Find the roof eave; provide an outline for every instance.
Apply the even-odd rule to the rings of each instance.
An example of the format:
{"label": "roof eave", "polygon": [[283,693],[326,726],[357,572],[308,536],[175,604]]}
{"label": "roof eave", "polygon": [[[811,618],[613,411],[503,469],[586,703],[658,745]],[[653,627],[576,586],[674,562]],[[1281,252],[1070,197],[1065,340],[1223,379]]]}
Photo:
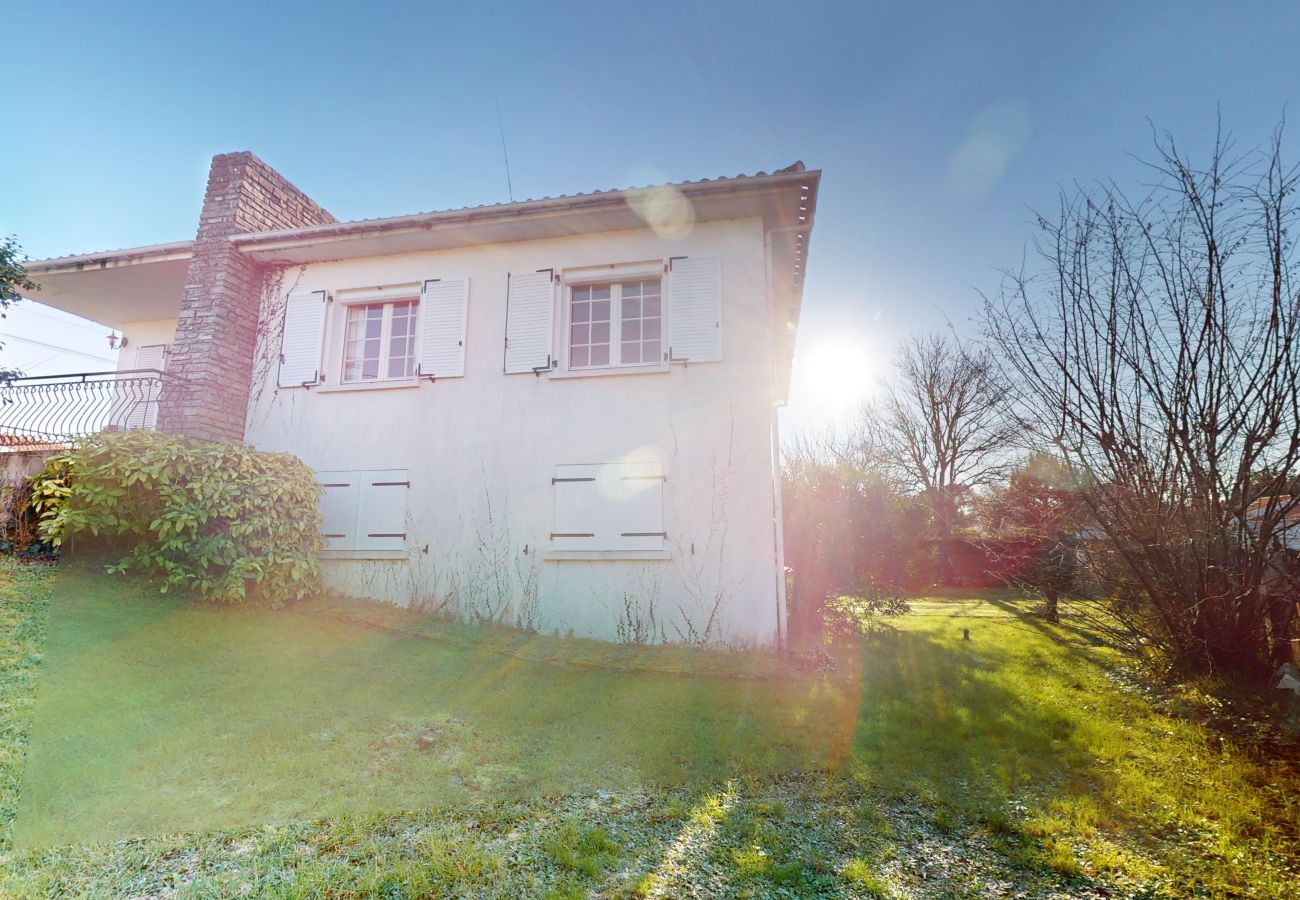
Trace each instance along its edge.
{"label": "roof eave", "polygon": [[31,276],[66,273],[98,268],[103,269],[189,259],[193,254],[193,241],[183,241],[117,250],[90,253],[36,260],[30,260],[23,263],[24,270]]}
{"label": "roof eave", "polygon": [[311,246],[385,234],[403,234],[482,223],[531,220],[540,224],[561,216],[628,207],[630,201],[646,191],[673,189],[689,199],[704,200],[715,197],[745,195],[756,197],[779,193],[791,185],[819,178],[820,172],[815,170],[714,181],[676,184],[596,193],[368,220],[338,223],[277,231],[234,234],[230,240],[244,253]]}

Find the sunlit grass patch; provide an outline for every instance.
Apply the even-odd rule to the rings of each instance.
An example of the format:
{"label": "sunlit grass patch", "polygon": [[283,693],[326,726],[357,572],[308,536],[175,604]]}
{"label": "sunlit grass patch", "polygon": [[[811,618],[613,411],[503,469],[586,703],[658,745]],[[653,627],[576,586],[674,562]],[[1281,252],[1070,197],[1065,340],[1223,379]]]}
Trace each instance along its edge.
{"label": "sunlit grass patch", "polygon": [[[869,643],[854,766],[858,778],[896,795],[911,793],[923,799],[936,830],[958,834],[975,822],[1028,865],[1049,868],[1065,876],[1114,875],[1131,884],[1160,879],[1187,891],[1199,886],[1285,897],[1300,884],[1300,777],[1295,758],[1263,753],[1249,742],[1238,742],[1122,686],[1113,675],[1125,659],[1088,635],[1081,621],[1067,617],[1058,627],[1026,614],[1025,604],[997,594],[987,600],[933,600]],[[906,757],[894,749],[909,744],[920,751]]]}
{"label": "sunlit grass patch", "polygon": [[677,784],[751,774],[817,769],[844,755],[856,706],[852,684],[804,677],[772,681],[566,666],[501,653],[494,644],[436,642],[364,628],[301,611],[231,611],[161,597],[86,569],[65,568],[56,579],[42,687],[16,839],[23,846],[233,827],[260,822],[489,802],[645,783]]}
{"label": "sunlit grass patch", "polygon": [[[563,662],[566,640],[459,628],[413,617],[420,639],[323,617],[310,608],[276,613],[220,611],[168,601],[83,572],[60,573],[43,664],[41,571],[0,569],[0,610],[8,617],[0,663],[26,674],[4,682],[5,735],[24,733],[21,709],[39,672],[40,695],[18,835],[32,822],[39,848],[0,855],[0,894],[18,896],[337,897],[492,896],[1065,896],[1103,889],[1113,894],[1296,897],[1300,782],[1292,763],[1245,739],[1223,734],[1115,676],[1123,659],[1083,634],[1075,619],[1054,627],[1026,615],[1029,603],[1010,596],[940,600],[869,638],[835,675],[767,678],[738,657],[709,655],[703,678],[690,651],[631,648],[635,668],[596,665],[613,648],[573,642],[573,665]],[[186,820],[214,830],[46,848],[61,833],[173,829]],[[0,776],[16,786],[14,757],[7,756]],[[644,665],[666,661],[683,668],[671,675]]]}

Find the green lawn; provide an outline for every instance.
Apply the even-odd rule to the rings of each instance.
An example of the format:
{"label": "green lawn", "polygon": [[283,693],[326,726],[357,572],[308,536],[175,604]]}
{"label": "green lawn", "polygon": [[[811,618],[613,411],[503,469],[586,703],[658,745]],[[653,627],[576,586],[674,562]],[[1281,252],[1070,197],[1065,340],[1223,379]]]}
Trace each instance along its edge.
{"label": "green lawn", "polygon": [[1295,896],[1300,885],[1300,779],[1293,742],[1281,748],[1231,736],[1229,715],[1195,692],[1154,697],[1074,618],[1052,627],[1026,615],[1027,602],[1001,597],[921,601],[914,614],[867,638],[834,675],[799,675],[771,657],[632,648],[448,626],[382,607],[324,603],[276,613],[214,610],[163,599],[91,571],[65,568],[54,578],[47,623],[48,572],[0,564],[0,825],[7,826],[25,767],[17,819],[0,862],[0,891],[21,895],[331,896],[520,895],[938,896],[1115,894]]}

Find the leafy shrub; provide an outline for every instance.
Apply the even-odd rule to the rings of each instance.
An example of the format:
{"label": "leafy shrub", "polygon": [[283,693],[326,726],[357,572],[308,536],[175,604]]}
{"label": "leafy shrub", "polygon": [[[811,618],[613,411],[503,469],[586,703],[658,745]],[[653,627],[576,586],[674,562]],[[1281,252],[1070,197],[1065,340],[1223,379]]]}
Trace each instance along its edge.
{"label": "leafy shrub", "polygon": [[36,520],[36,529],[40,542],[52,548],[61,547],[71,486],[70,479],[72,460],[71,454],[59,454],[48,459],[42,470],[28,480],[29,492],[29,508]]}
{"label": "leafy shrub", "polygon": [[158,582],[161,591],[185,590],[207,600],[229,603],[252,601],[276,606],[314,590],[319,574],[316,556],[320,543],[319,487],[310,469],[292,454],[260,452],[240,443],[202,443],[174,435],[144,430],[93,435],[69,456],[71,489],[64,503],[46,504],[51,538],[84,535],[101,540],[113,556],[125,553],[108,566],[111,573],[137,573]]}
{"label": "leafy shrub", "polygon": [[905,598],[872,581],[866,580],[857,582],[848,592],[827,599],[823,609],[824,635],[832,641],[841,640],[860,634],[870,633],[881,626],[880,617],[896,617],[910,613],[910,605]]}

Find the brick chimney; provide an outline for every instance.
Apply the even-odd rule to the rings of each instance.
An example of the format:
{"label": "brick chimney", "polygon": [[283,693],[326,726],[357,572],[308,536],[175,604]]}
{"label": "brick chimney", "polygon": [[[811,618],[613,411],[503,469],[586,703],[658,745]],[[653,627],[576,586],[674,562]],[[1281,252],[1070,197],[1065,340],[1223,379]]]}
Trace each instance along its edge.
{"label": "brick chimney", "polygon": [[166,381],[160,399],[159,428],[206,440],[243,440],[261,299],[267,269],[236,252],[229,241],[230,235],[333,223],[335,218],[249,151],[213,156],[174,341],[166,368],[180,377]]}

